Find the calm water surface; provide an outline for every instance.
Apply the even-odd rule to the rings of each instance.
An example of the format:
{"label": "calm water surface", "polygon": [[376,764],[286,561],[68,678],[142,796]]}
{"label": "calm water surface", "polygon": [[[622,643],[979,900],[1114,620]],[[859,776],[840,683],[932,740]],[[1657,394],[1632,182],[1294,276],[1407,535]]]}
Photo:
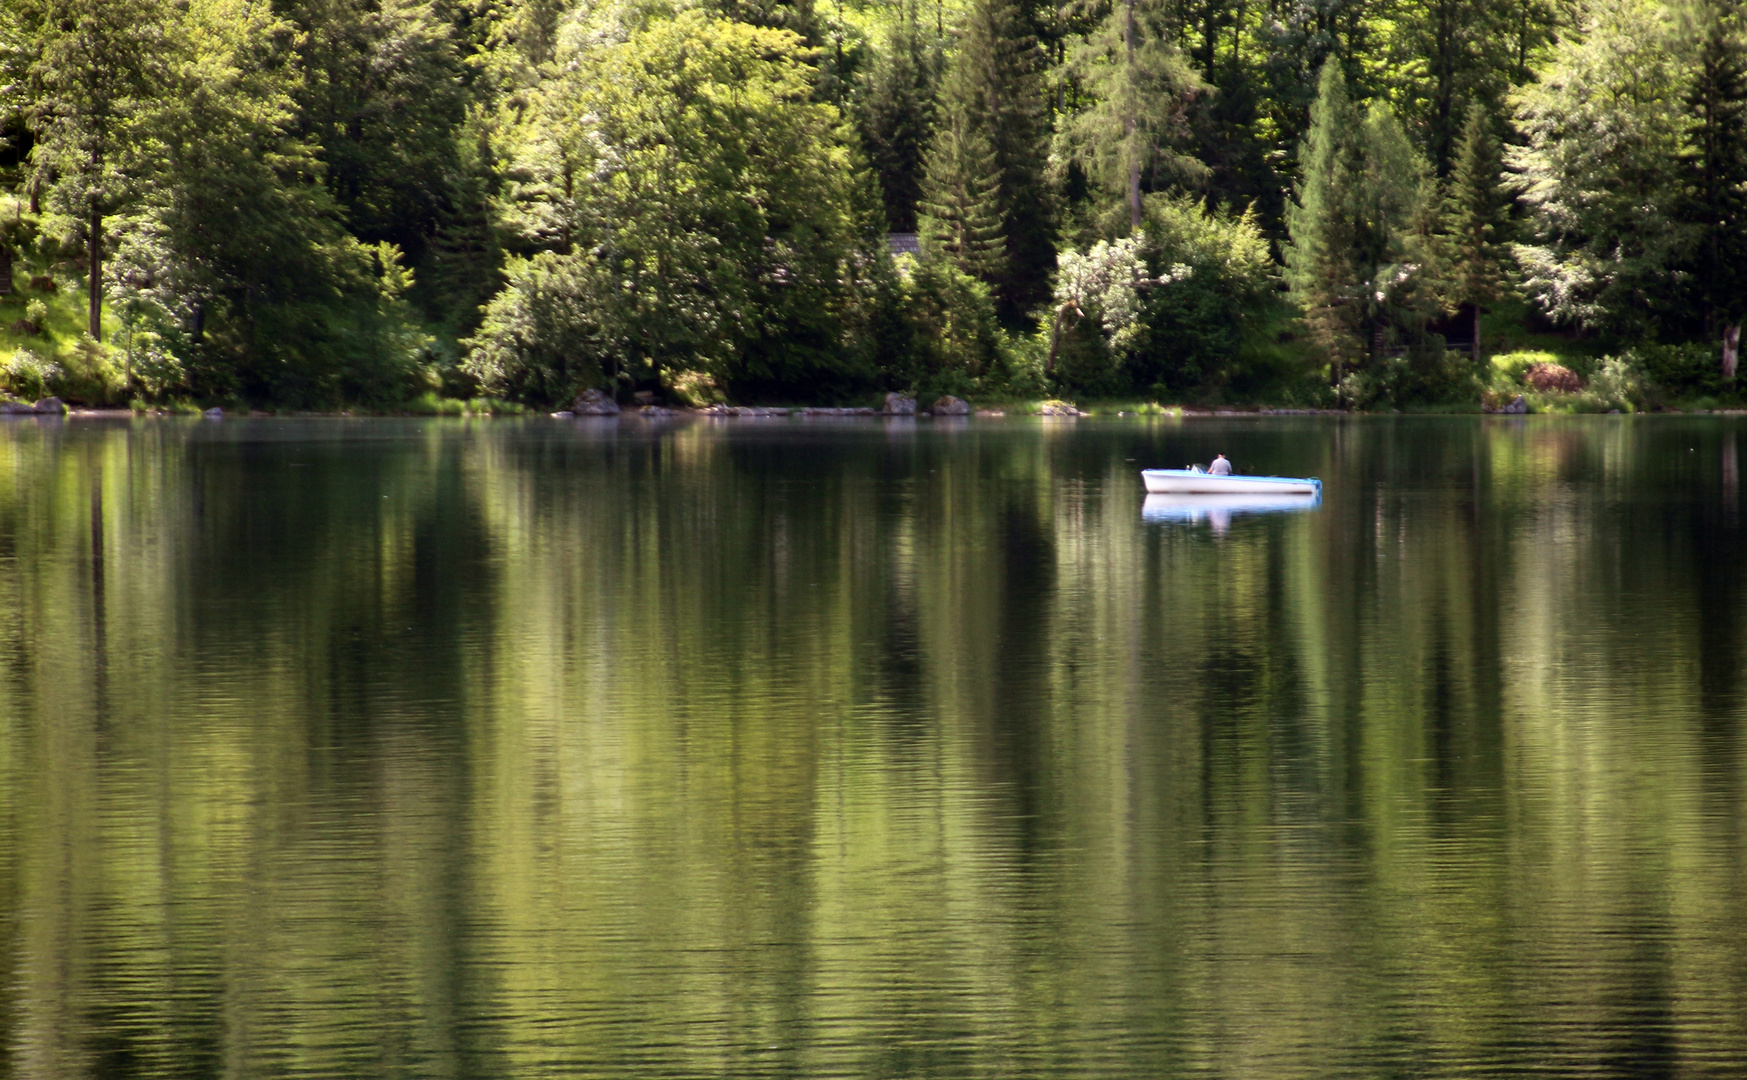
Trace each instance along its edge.
{"label": "calm water surface", "polygon": [[[1738,460],[1747,424],[1719,417],[890,422],[9,421],[0,426],[0,1076],[41,1077],[1685,1077],[1747,1075],[1747,575]],[[1136,469],[1206,460],[1221,449],[1244,471],[1321,475],[1326,500],[1310,512],[1148,520]]]}

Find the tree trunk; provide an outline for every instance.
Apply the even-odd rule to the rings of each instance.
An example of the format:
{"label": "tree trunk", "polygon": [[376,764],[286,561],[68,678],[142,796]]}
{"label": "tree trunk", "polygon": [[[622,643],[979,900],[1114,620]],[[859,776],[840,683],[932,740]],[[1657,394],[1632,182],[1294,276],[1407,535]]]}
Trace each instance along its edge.
{"label": "tree trunk", "polygon": [[0,295],[10,295],[13,291],[12,285],[13,267],[13,256],[10,246],[0,241]]}
{"label": "tree trunk", "polygon": [[1069,305],[1064,304],[1057,308],[1052,324],[1052,331],[1050,345],[1046,361],[1045,371],[1046,375],[1053,373],[1058,352],[1063,322],[1067,314]]}
{"label": "tree trunk", "polygon": [[101,277],[101,212],[94,208],[91,214],[89,244],[88,311],[88,331],[94,340],[101,341],[101,314],[102,300]]}
{"label": "tree trunk", "polygon": [[1725,380],[1733,381],[1736,375],[1741,326],[1737,323],[1731,323],[1724,329],[1722,356],[1722,375]]}
{"label": "tree trunk", "polygon": [[[1130,157],[1128,183],[1128,197],[1131,220],[1131,233],[1138,233],[1142,225],[1142,208],[1140,194],[1140,159],[1134,136],[1137,120],[1131,115],[1125,119],[1125,133],[1129,146]],[[1131,83],[1135,80],[1135,46],[1136,24],[1134,12],[1134,0],[1125,0],[1125,26],[1126,58],[1128,69],[1127,75]]]}
{"label": "tree trunk", "polygon": [[1473,339],[1471,344],[1473,361],[1476,366],[1480,365],[1482,361],[1481,336],[1481,306],[1476,302],[1473,313]]}

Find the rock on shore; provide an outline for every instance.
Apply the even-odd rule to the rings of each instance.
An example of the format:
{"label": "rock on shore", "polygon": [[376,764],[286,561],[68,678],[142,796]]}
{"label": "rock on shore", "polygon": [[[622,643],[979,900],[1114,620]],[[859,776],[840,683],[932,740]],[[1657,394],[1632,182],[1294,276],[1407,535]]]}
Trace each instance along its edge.
{"label": "rock on shore", "polygon": [[887,415],[914,416],[917,410],[917,403],[914,397],[895,392],[885,394],[883,413]]}
{"label": "rock on shore", "polygon": [[618,415],[621,411],[619,404],[601,390],[591,388],[582,392],[573,403],[571,411],[577,416],[603,416]]}
{"label": "rock on shore", "polygon": [[935,416],[966,416],[970,414],[971,410],[967,402],[952,395],[944,395],[936,400],[931,407],[930,411]]}

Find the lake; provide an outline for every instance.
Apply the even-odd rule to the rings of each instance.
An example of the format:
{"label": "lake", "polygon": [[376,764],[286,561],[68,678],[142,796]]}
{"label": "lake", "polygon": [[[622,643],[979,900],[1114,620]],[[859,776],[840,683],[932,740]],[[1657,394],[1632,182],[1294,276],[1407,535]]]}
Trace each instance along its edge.
{"label": "lake", "polygon": [[[16,1077],[832,1077],[907,1078],[1738,1077],[1747,1066],[1747,566],[1739,462],[1747,421],[1708,416],[898,421],[6,420],[0,436],[0,1075]],[[1322,505],[1295,513],[1148,512],[1136,470],[1207,461],[1219,450],[1246,472],[1321,476]]]}

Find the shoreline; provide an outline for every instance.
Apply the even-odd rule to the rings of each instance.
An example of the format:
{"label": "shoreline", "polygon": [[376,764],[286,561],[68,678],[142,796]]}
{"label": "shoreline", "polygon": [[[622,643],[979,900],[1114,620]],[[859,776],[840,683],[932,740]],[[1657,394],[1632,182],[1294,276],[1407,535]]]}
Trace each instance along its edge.
{"label": "shoreline", "polygon": [[1588,413],[1382,412],[1258,407],[1254,409],[1173,407],[1152,411],[1086,409],[1054,412],[984,408],[964,414],[938,416],[928,412],[888,413],[870,408],[836,407],[718,407],[710,409],[652,406],[605,415],[527,411],[508,412],[472,411],[456,413],[329,411],[190,411],[70,407],[61,413],[17,413],[0,416],[0,420],[18,421],[172,419],[211,421],[327,419],[474,420],[554,420],[575,423],[682,420],[922,420],[956,422],[1005,419],[1167,419],[1176,420],[1295,418],[1492,417],[1507,419],[1528,415],[1543,416],[1747,416],[1747,409],[1661,409],[1621,414]]}

